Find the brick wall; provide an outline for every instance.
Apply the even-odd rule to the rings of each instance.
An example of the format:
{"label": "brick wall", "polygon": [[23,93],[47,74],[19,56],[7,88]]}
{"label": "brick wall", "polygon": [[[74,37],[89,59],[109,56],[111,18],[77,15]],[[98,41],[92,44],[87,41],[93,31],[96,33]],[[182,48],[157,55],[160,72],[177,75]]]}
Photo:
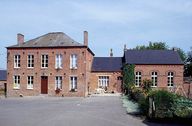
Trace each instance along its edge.
{"label": "brick wall", "polygon": [[[8,49],[7,73],[8,73],[7,79],[8,91],[8,96],[18,96],[21,94],[25,96],[37,95],[41,94],[41,76],[48,76],[48,95],[52,96],[56,95],[55,90],[55,76],[62,76],[62,88],[61,92],[57,95],[62,96],[60,95],[69,96],[85,96],[87,93],[87,87],[88,83],[87,76],[89,76],[88,72],[90,71],[90,65],[92,61],[92,57],[93,57],[87,49],[88,48],[53,48],[55,49],[47,48],[31,48],[25,49],[27,48],[23,49]],[[77,92],[71,92],[69,91],[70,85],[70,76],[77,76],[78,83],[77,86]],[[62,54],[63,56],[63,68],[59,70],[55,69],[55,55],[58,54]],[[71,70],[70,67],[70,55],[72,54],[77,54],[78,63],[78,67],[77,70]],[[49,58],[48,64],[49,64],[48,68],[41,68],[41,55],[43,54],[48,54]],[[13,89],[13,76],[16,75],[20,75],[21,80],[20,85],[20,89]],[[21,57],[21,67],[19,68],[14,68],[13,63],[14,55],[18,53]],[[29,54],[33,54],[34,56],[34,68],[27,68],[27,55]],[[27,76],[34,76],[34,85],[33,89],[27,89]],[[87,59],[89,59],[88,61],[87,63]]]}
{"label": "brick wall", "polygon": [[90,84],[90,93],[96,93],[96,89],[100,87],[98,85],[98,80],[99,76],[109,76],[109,87],[107,89],[108,92],[114,91],[115,92],[121,92],[121,87],[122,83],[121,85],[122,81],[120,80],[118,80],[119,75],[121,77],[122,77],[121,72],[93,72],[91,73]]}
{"label": "brick wall", "polygon": [[136,65],[135,68],[135,72],[138,71],[140,71],[142,74],[142,80],[145,79],[151,79],[151,72],[153,72],[153,71],[158,73],[158,82],[157,87],[162,88],[167,88],[167,76],[168,72],[174,72],[174,83],[178,85],[183,85],[183,69],[184,71],[183,65]]}

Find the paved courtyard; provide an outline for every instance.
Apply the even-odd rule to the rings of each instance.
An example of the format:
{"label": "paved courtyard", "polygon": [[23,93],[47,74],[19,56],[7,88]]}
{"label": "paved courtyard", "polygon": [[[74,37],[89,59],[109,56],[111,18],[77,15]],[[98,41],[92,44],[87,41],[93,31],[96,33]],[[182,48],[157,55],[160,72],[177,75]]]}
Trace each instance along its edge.
{"label": "paved courtyard", "polygon": [[153,126],[157,125],[161,126],[161,124],[156,124],[148,123],[144,121],[138,117],[134,117],[126,114],[126,110],[122,106],[120,97],[111,97],[100,97],[78,98],[65,98],[43,97],[36,97],[18,98],[14,98],[0,99],[0,126],[148,126]]}

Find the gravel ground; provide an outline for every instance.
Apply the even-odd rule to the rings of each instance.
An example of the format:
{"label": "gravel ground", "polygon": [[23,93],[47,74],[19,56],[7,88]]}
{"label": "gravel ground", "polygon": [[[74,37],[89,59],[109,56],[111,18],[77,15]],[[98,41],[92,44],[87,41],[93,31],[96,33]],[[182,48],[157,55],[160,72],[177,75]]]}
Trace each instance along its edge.
{"label": "gravel ground", "polygon": [[126,114],[126,109],[122,107],[122,102],[119,96],[101,97],[77,98],[66,98],[44,97],[36,97],[18,98],[14,98],[0,99],[0,126],[45,126],[103,126],[158,126],[163,126],[160,124],[148,123],[148,122],[137,117],[134,117],[130,115]]}

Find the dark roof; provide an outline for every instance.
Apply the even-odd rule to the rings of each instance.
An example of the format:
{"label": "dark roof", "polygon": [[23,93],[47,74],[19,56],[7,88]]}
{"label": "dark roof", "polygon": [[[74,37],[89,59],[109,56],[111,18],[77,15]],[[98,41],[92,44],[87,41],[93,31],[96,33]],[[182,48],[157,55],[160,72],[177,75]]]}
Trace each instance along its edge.
{"label": "dark roof", "polygon": [[110,72],[117,71],[121,71],[122,63],[122,57],[94,57],[92,67],[92,71],[95,72]]}
{"label": "dark roof", "polygon": [[125,63],[130,64],[147,64],[145,65],[150,64],[148,65],[154,64],[171,65],[178,65],[183,64],[183,63],[177,51],[169,50],[127,50],[124,55],[125,57]]}
{"label": "dark roof", "polygon": [[19,44],[8,47],[8,48],[25,47],[63,47],[80,46],[84,46],[84,45],[75,41],[64,33],[62,32],[51,32],[53,33],[49,33],[36,38],[25,42],[23,44]]}
{"label": "dark roof", "polygon": [[0,81],[4,81],[7,80],[7,71],[5,70],[0,70]]}
{"label": "dark roof", "polygon": [[52,32],[41,36],[34,39],[32,39],[23,43],[24,44],[19,44],[7,47],[8,49],[13,48],[53,48],[53,47],[55,48],[60,47],[58,48],[62,47],[69,48],[78,47],[87,48],[89,52],[93,55],[95,54],[91,51],[91,49],[87,47],[87,46],[77,42],[64,33],[62,32]]}

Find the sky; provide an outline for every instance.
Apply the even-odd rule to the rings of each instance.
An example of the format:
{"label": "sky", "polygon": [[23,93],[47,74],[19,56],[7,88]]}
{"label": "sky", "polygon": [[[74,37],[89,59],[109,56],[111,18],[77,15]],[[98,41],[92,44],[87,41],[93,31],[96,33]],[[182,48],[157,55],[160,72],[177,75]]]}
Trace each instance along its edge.
{"label": "sky", "polygon": [[25,35],[25,41],[32,39],[50,32],[63,32],[78,42],[83,43],[83,31],[88,31],[89,35],[89,46],[96,56],[109,56],[110,48],[112,48],[114,56],[122,56],[124,44],[126,44],[128,48],[133,48],[139,45],[146,45],[149,41],[154,42],[166,42],[171,47],[178,47],[182,49],[186,52],[189,51],[192,46],[192,0],[0,0],[0,63],[0,69],[6,69],[6,47],[17,44],[17,39],[16,37],[17,33],[21,33]]}

